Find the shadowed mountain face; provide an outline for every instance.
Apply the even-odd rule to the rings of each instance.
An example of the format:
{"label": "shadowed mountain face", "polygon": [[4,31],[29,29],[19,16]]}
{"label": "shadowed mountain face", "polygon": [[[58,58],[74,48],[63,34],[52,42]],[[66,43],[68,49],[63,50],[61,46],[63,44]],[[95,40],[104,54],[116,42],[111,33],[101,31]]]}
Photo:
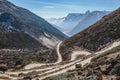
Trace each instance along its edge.
{"label": "shadowed mountain face", "polygon": [[20,24],[18,20],[17,22],[17,20],[14,16],[9,13],[2,13],[0,16],[0,28],[5,30],[9,32],[21,32],[20,28],[21,30],[21,24]]}
{"label": "shadowed mountain face", "polygon": [[[56,61],[56,59],[55,58],[51,60],[51,58],[47,57],[44,58],[43,56],[51,55],[50,56],[50,57],[52,56],[53,58],[53,55],[57,57],[57,55],[55,54],[51,54],[47,53],[48,48],[40,43],[36,40],[27,34],[22,32],[17,32],[15,31],[11,32],[12,28],[10,31],[3,29],[0,28],[0,56],[1,54],[0,59],[0,64],[2,64],[7,65],[3,67],[7,69],[8,69],[12,68],[10,69],[17,69],[21,68],[30,63],[31,63],[31,61],[41,62],[45,62],[48,59],[49,62]],[[46,54],[40,54],[44,52]],[[38,54],[37,51],[40,51]]]}
{"label": "shadowed mountain face", "polygon": [[44,50],[48,49],[48,48],[44,46],[36,40],[28,35],[24,33],[20,32],[9,32],[2,29],[0,29],[0,49],[22,49],[33,50],[37,49],[35,50]]}
{"label": "shadowed mountain face", "polygon": [[36,40],[27,34],[22,32],[21,30],[20,32],[21,27],[20,24],[14,16],[8,13],[4,13],[0,15],[0,26],[1,24],[0,29],[0,48],[3,49],[7,48],[14,49],[12,48],[19,49],[33,49],[34,51],[34,48],[44,50],[48,48],[44,46]]}
{"label": "shadowed mountain face", "polygon": [[61,32],[55,28],[50,24],[40,17],[34,14],[28,10],[14,5],[11,3],[5,0],[0,0],[0,13],[2,14],[1,17],[0,26],[7,30],[12,31],[17,31],[26,33],[34,38],[40,42],[44,45],[48,47],[52,47],[54,46],[60,41],[66,38],[67,36],[65,35]]}
{"label": "shadowed mountain face", "polygon": [[60,46],[60,50],[62,54],[64,60],[66,60],[68,55],[70,54],[68,53],[72,50],[74,50],[74,47],[86,49],[90,51],[94,51],[94,52],[99,50],[103,48],[106,44],[113,42],[119,39],[120,39],[120,8],[110,14],[104,17],[99,21],[96,23],[92,25],[86,29],[77,34],[72,37],[68,39],[63,42],[61,48]]}

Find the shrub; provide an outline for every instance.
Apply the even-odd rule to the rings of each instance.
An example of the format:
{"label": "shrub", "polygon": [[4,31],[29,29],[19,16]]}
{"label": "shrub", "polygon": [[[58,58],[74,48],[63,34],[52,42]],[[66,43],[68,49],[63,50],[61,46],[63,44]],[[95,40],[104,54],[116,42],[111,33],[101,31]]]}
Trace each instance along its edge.
{"label": "shrub", "polygon": [[118,76],[120,76],[120,64],[116,64],[118,65],[115,65],[113,69],[111,71],[112,74]]}
{"label": "shrub", "polygon": [[98,59],[99,58],[103,57],[112,53],[114,53],[118,51],[119,49],[120,51],[120,44],[119,46],[115,47],[112,49],[102,53],[101,54],[94,57],[93,57],[91,61],[94,61]]}

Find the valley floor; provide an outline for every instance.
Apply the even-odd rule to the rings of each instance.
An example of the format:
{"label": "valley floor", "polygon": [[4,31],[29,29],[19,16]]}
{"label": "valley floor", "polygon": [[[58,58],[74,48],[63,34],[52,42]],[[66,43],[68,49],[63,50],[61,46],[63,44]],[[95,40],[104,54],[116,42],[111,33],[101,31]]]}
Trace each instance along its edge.
{"label": "valley floor", "polygon": [[[91,59],[97,55],[100,54],[98,55],[102,54],[102,53],[112,49],[115,47],[120,45],[120,41],[116,42],[115,42],[111,45],[108,46],[110,47],[107,47],[100,51],[95,53],[91,53],[84,50],[78,51],[73,51],[73,52],[71,56],[71,61],[67,62],[69,63],[64,64],[60,63],[62,62],[62,57],[59,50],[59,47],[62,42],[61,42],[57,45],[57,49],[56,47],[58,57],[59,57],[57,62],[55,63],[42,64],[38,63],[33,63],[26,66],[25,67],[24,69],[20,71],[10,72],[9,71],[4,73],[1,73],[0,76],[0,80],[4,79],[5,78],[9,80],[16,80],[20,78],[23,78],[24,75],[27,75],[32,77],[33,79],[34,80],[38,79],[41,80],[46,78],[49,77],[63,73],[67,72],[67,71],[75,69],[75,64],[78,63],[84,65],[88,63],[90,63]],[[83,55],[84,53],[85,57],[84,58],[78,59],[77,60],[77,56],[81,55],[81,54]]]}

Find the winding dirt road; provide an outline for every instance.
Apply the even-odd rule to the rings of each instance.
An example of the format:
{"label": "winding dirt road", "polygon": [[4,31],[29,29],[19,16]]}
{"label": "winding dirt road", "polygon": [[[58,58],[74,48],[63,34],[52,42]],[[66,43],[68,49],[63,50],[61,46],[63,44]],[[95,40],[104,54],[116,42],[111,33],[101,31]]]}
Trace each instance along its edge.
{"label": "winding dirt road", "polygon": [[59,42],[56,48],[56,53],[57,51],[58,58],[57,62],[53,63],[46,63],[48,64],[40,63],[33,63],[26,66],[23,68],[26,70],[32,69],[38,67],[45,65],[55,65],[61,62],[62,62],[62,57],[59,51],[59,48],[62,42]]}
{"label": "winding dirt road", "polygon": [[58,43],[56,50],[57,50],[58,60],[55,64],[57,64],[61,62],[62,62],[62,57],[60,53],[60,52],[59,48],[60,50],[60,46],[62,42]]}
{"label": "winding dirt road", "polygon": [[[59,74],[63,73],[71,69],[74,69],[75,68],[75,64],[78,63],[82,64],[83,65],[90,62],[91,59],[96,55],[100,54],[109,50],[119,45],[120,45],[120,40],[119,42],[115,42],[111,45],[108,46],[110,47],[105,48],[102,50],[93,54],[87,55],[85,59],[73,60],[75,61],[62,65],[58,65],[50,67],[46,67],[48,68],[34,70],[34,69],[31,71],[35,70],[33,71],[40,71],[47,70],[43,73],[37,74],[39,75],[39,79],[41,80],[47,77],[53,76]],[[57,53],[59,57],[58,61],[55,63],[53,64],[56,64],[62,61],[62,57],[59,51],[59,47],[61,43],[59,43],[57,47]],[[7,73],[2,76],[6,75],[4,76],[12,74],[18,75],[18,73],[16,72],[5,72]],[[13,77],[10,76],[9,78],[14,78],[10,80],[14,80],[13,79],[15,80],[15,78],[17,79],[17,77]],[[30,70],[26,71],[24,72],[26,73],[31,72]],[[21,72],[22,74],[22,71],[17,71],[20,73]],[[33,80],[35,80],[34,78]]]}
{"label": "winding dirt road", "polygon": [[92,54],[89,52],[84,50],[80,50],[78,51],[72,51],[71,57],[71,61],[76,60],[79,55],[85,55],[86,56]]}

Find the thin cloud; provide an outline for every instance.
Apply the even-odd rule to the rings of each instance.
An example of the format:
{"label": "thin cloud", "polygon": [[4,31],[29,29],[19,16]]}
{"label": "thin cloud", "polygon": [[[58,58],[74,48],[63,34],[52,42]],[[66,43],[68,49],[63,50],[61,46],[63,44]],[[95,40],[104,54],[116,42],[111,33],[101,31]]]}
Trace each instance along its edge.
{"label": "thin cloud", "polygon": [[49,9],[53,9],[55,7],[53,6],[45,6],[42,8]]}
{"label": "thin cloud", "polygon": [[[91,0],[84,0],[86,1],[82,0],[8,0],[11,1],[16,2],[16,4],[21,5],[26,8],[30,10],[38,15],[45,17],[59,17],[64,16],[69,13],[83,13],[88,10],[92,11],[97,10],[110,10],[108,11],[114,10],[119,7],[120,1],[120,0],[110,0],[112,1],[108,0],[93,0],[91,3]],[[27,4],[23,4],[25,3],[29,3]],[[23,1],[24,3],[22,3]]]}

